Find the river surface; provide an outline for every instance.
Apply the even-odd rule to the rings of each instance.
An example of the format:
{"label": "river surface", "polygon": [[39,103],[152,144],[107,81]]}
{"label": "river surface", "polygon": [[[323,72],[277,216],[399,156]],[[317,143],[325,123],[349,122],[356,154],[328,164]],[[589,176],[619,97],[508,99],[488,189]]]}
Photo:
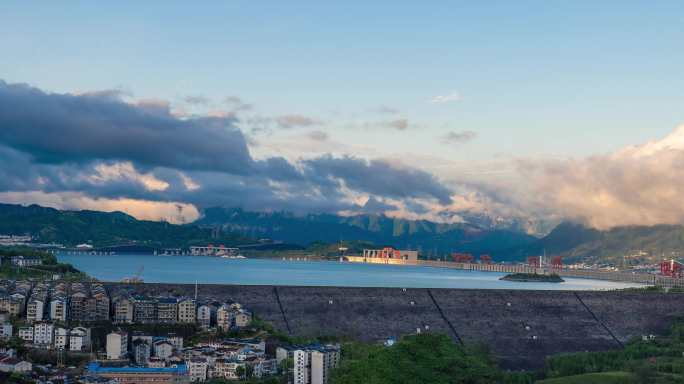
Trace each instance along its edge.
{"label": "river surface", "polygon": [[420,266],[381,265],[327,261],[294,261],[275,259],[227,259],[203,256],[159,256],[148,254],[132,254],[98,255],[61,253],[57,255],[59,261],[70,263],[80,270],[102,281],[117,281],[134,275],[143,266],[142,278],[147,282],[172,283],[200,283],[252,285],[333,286],[366,287],[446,288],[511,289],[571,290],[603,290],[640,286],[635,284],[576,278],[565,278],[565,283],[520,282],[502,281],[498,279],[506,274],[493,272],[468,271]]}

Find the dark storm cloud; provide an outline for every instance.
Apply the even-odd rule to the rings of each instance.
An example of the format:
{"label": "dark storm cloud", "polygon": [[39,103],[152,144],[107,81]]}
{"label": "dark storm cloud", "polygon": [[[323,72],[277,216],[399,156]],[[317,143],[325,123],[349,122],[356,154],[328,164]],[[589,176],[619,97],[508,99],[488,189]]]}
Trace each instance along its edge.
{"label": "dark storm cloud", "polygon": [[[47,193],[78,192],[90,197],[119,198],[190,203],[200,207],[217,206],[238,206],[253,210],[286,210],[300,213],[354,210],[379,212],[397,208],[384,202],[384,198],[401,199],[431,198],[445,204],[451,203],[450,190],[429,173],[414,168],[394,166],[385,161],[329,156],[291,162],[281,156],[255,160],[250,156],[243,134],[235,126],[236,120],[232,118],[197,118],[183,119],[173,116],[165,102],[153,100],[132,104],[122,101],[121,95],[114,91],[96,92],[81,95],[51,94],[23,84],[9,84],[0,82],[0,192],[20,192],[41,191]],[[356,205],[347,193],[351,191],[373,196],[365,206]]]}
{"label": "dark storm cloud", "polygon": [[305,161],[308,176],[322,184],[341,181],[349,188],[354,190],[392,198],[434,198],[443,204],[451,204],[451,191],[437,180],[433,175],[421,170],[405,167],[396,167],[383,160],[366,160],[350,157],[337,158],[330,156],[325,156]]}
{"label": "dark storm cloud", "polygon": [[50,94],[24,84],[10,84],[0,81],[0,144],[31,154],[37,162],[46,163],[85,162],[95,158],[131,161],[144,166],[158,166],[192,170],[214,170],[237,174],[247,174],[251,165],[251,160],[243,134],[234,127],[234,120],[229,118],[196,118],[184,120],[178,119],[162,108],[151,111],[149,105],[142,107],[129,104],[107,95],[91,94],[78,95],[62,94]]}

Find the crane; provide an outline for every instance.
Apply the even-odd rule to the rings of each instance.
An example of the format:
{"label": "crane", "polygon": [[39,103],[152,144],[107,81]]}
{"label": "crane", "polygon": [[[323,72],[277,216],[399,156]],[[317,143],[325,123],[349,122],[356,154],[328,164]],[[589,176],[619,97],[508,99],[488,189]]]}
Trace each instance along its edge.
{"label": "crane", "polygon": [[123,279],[122,280],[123,283],[141,283],[143,282],[142,275],[144,271],[144,265],[141,265],[136,272],[132,277],[127,277]]}

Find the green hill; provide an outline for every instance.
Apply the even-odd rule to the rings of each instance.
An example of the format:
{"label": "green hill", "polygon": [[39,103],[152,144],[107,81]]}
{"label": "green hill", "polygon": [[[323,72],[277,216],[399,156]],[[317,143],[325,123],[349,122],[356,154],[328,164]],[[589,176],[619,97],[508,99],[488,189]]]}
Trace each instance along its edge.
{"label": "green hill", "polygon": [[0,234],[31,235],[38,241],[44,243],[59,243],[70,246],[88,242],[96,247],[123,245],[133,245],[155,247],[177,247],[198,244],[216,243],[228,246],[246,243],[253,241],[230,232],[218,231],[193,225],[175,225],[164,222],[142,221],[120,212],[72,211],[65,211],[33,205],[27,206],[0,204]]}
{"label": "green hill", "polygon": [[600,231],[577,224],[565,222],[559,225],[546,236],[530,244],[502,251],[494,256],[503,256],[520,259],[530,255],[539,255],[545,252],[548,256],[561,255],[567,261],[573,262],[580,261],[591,263],[610,263],[619,266],[650,262],[657,262],[665,258],[680,258],[684,253],[684,226],[680,225],[634,226],[616,227],[605,231]]}

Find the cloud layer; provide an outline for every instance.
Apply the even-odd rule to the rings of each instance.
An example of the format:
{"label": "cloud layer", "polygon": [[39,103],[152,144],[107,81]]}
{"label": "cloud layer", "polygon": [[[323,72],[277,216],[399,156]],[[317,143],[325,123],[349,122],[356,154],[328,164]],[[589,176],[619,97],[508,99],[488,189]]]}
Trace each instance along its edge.
{"label": "cloud layer", "polygon": [[[244,207],[250,209],[284,209],[299,212],[356,210],[366,212],[374,208],[380,212],[391,205],[382,202],[386,199],[422,199],[435,204],[451,203],[449,187],[427,172],[377,159],[368,160],[349,156],[336,157],[329,155],[292,162],[280,157],[254,159],[251,155],[237,117],[175,116],[167,103],[161,101],[125,102],[117,92],[96,92],[77,95],[49,93],[27,85],[0,82],[0,179],[0,200],[16,202],[41,202],[62,208],[95,208],[139,211],[138,217],[151,218],[156,211],[161,218],[173,221],[193,220],[198,208],[216,205]],[[310,126],[319,122],[301,115],[284,115],[276,121],[283,127]],[[311,140],[326,141],[328,136],[321,131],[312,131]],[[203,97],[195,96],[183,101],[196,105],[206,103]],[[182,218],[171,215],[177,207],[182,207]],[[226,103],[244,105],[238,98],[229,98]],[[358,197],[364,197],[373,204],[358,204]]]}
{"label": "cloud layer", "polygon": [[604,229],[616,226],[629,225],[678,224],[684,223],[684,129],[683,125],[664,139],[626,148],[611,154],[572,160],[556,160],[541,164],[528,161],[521,161],[520,170],[532,183],[532,194],[540,207],[563,217],[582,221],[594,227]]}

